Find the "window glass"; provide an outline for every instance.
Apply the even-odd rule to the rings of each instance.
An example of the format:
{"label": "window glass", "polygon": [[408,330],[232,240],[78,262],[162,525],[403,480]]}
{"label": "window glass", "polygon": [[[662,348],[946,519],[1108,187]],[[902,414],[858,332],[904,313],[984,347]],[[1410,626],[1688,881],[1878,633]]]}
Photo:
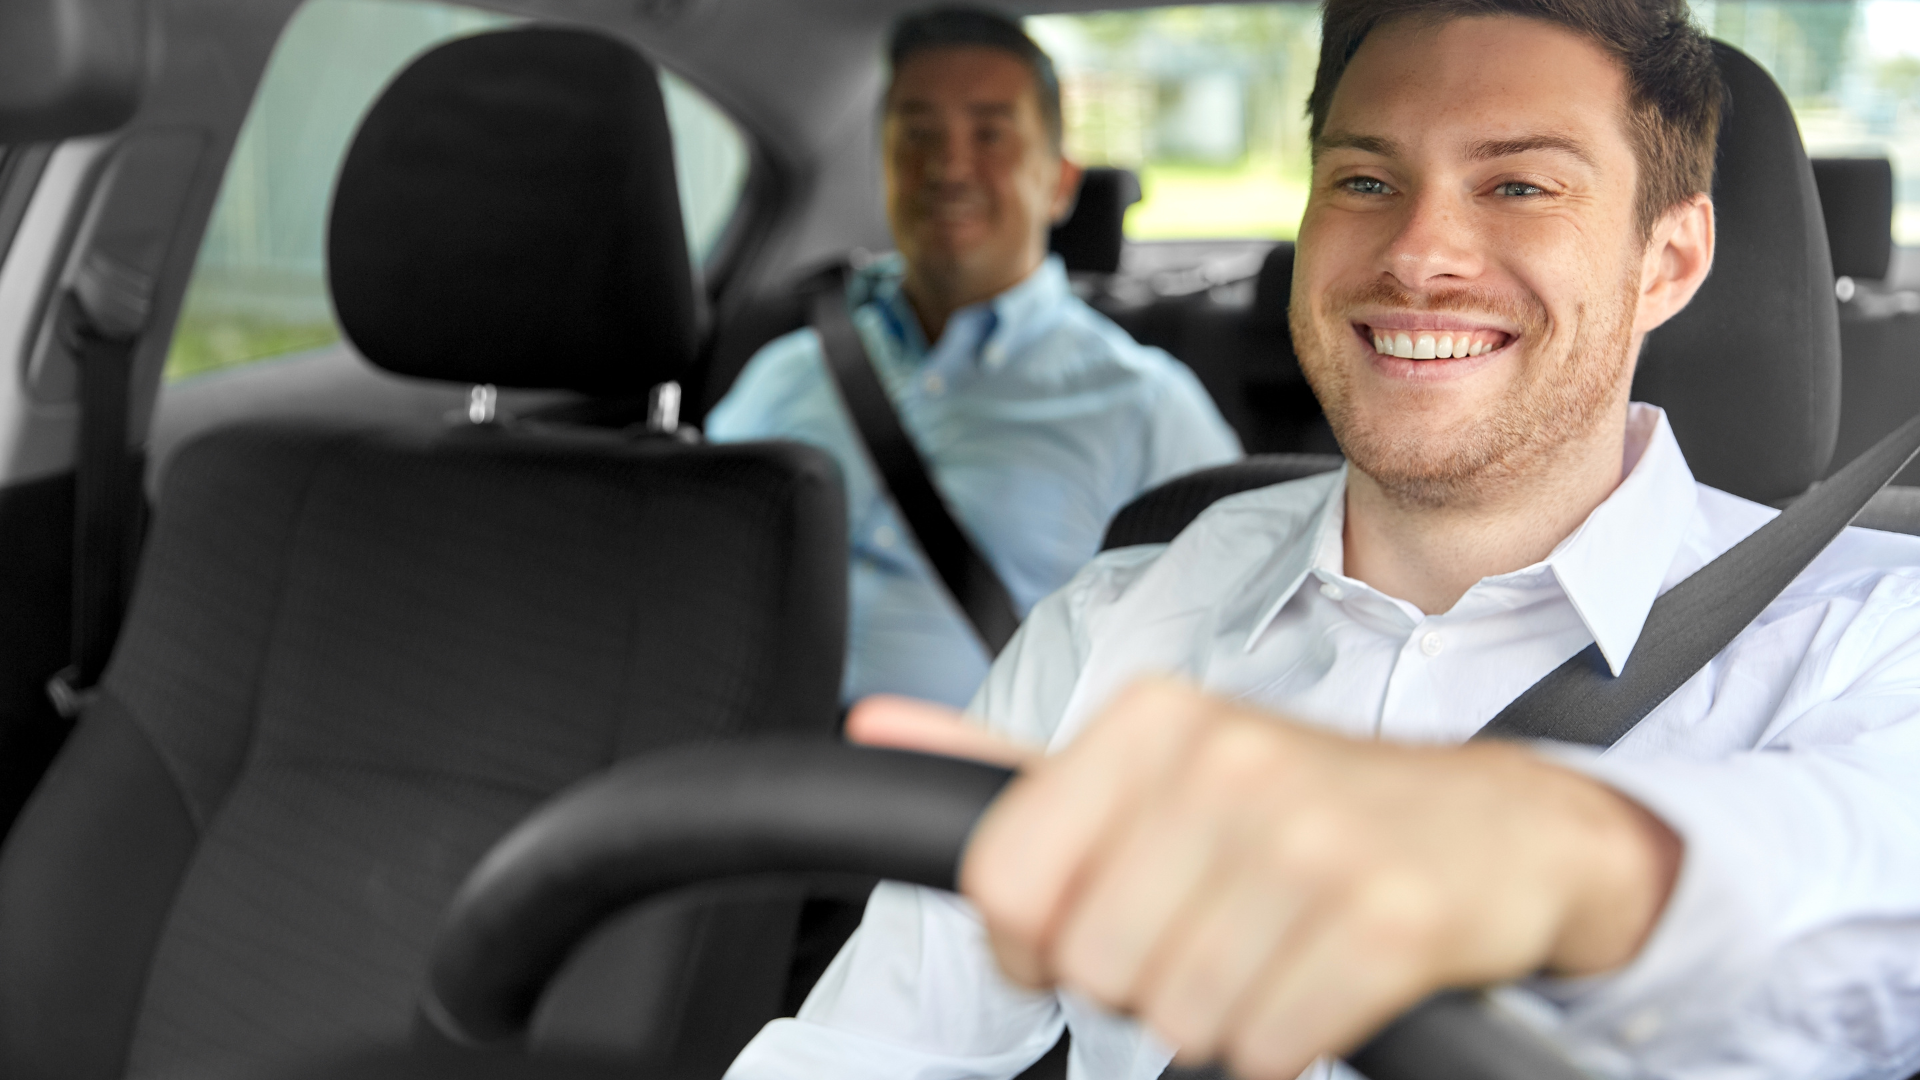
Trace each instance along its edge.
{"label": "window glass", "polygon": [[1083,163],[1126,167],[1140,173],[1144,199],[1127,214],[1126,231],[1131,239],[1293,238],[1309,185],[1310,161],[1304,105],[1311,88],[1318,57],[1318,7],[1304,2],[1189,6],[1029,18],[1026,27],[1055,60],[1061,76],[1068,153]]}
{"label": "window glass", "polygon": [[1809,153],[1815,156],[1884,156],[1892,160],[1896,185],[1895,239],[1901,244],[1920,245],[1920,0],[1865,0],[1861,2],[1750,2],[1746,0],[1694,0],[1695,19],[1713,35],[1743,50],[1770,72],[1789,98]]}
{"label": "window glass", "polygon": [[[1118,165],[1140,171],[1145,198],[1127,216],[1127,235],[1132,239],[1291,238],[1295,233],[1310,169],[1304,108],[1317,62],[1318,9],[1308,3],[1188,6],[1030,18],[1027,28],[1054,57],[1061,71],[1069,153],[1086,163]],[[1748,52],[1776,78],[1790,99],[1811,155],[1890,157],[1898,185],[1895,236],[1903,244],[1920,245],[1920,0],[1693,0],[1694,17],[1706,31]]]}
{"label": "window glass", "polygon": [[[341,337],[327,297],[324,258],[327,211],[333,182],[359,120],[389,80],[414,57],[445,40],[509,24],[515,19],[464,7],[421,0],[309,0],[294,15],[276,48],[235,147],[183,306],[167,362],[168,380],[334,343]],[[744,138],[729,118],[697,91],[675,78],[663,75],[663,89],[675,140],[679,182],[690,249],[697,261],[709,254],[732,214],[744,186],[748,152]]]}

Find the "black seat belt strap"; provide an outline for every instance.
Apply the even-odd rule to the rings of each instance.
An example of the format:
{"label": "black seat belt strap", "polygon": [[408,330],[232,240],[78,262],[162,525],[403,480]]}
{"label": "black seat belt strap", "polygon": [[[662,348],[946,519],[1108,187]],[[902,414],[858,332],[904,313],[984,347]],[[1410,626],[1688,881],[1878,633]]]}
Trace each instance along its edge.
{"label": "black seat belt strap", "polygon": [[1531,686],[1491,720],[1475,737],[1557,740],[1605,747],[1613,744],[1710,661],[1787,588],[1877,493],[1920,451],[1920,417],[1915,417],[1786,508],[1781,514],[1659,597],[1651,608],[1634,647],[1619,676],[1613,676],[1595,643]]}
{"label": "black seat belt strap", "polygon": [[934,484],[924,460],[907,435],[851,319],[844,272],[837,272],[810,297],[810,322],[819,337],[828,370],[874,466],[918,544],[988,650],[997,656],[1020,622],[1010,595],[994,569],[958,522]]}
{"label": "black seat belt strap", "polygon": [[70,664],[48,680],[48,694],[60,714],[71,719],[85,708],[111,653],[126,605],[138,552],[142,505],[139,472],[128,448],[132,360],[145,319],[149,281],[101,257],[89,262],[72,288],[63,293],[56,331],[78,370],[79,429],[75,457]]}

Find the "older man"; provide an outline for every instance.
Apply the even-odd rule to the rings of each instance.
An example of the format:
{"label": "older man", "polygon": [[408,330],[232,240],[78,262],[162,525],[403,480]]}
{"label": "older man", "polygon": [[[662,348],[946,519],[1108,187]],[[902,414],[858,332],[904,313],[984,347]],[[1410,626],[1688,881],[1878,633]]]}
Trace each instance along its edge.
{"label": "older man", "polygon": [[770,1024],[735,1064],[731,1077],[1011,1077],[1070,1025],[1078,1080],[1150,1080],[1173,1058],[1224,1059],[1243,1080],[1280,1080],[1349,1047],[1434,988],[1523,980],[1553,1037],[1598,1073],[1625,1077],[1907,1077],[1920,1060],[1920,543],[1858,530],[1845,534],[1725,650],[1604,756],[1563,747],[1462,743],[1525,688],[1591,644],[1619,671],[1657,595],[1766,522],[1774,512],[1695,483],[1661,412],[1627,399],[1643,337],[1688,303],[1710,268],[1714,234],[1709,192],[1721,91],[1712,57],[1679,0],[1328,0],[1312,112],[1315,159],[1291,302],[1296,347],[1350,463],[1342,472],[1245,494],[1216,505],[1172,544],[1110,552],[1036,609],[974,703],[984,732],[912,703],[879,701],[856,710],[849,728],[865,741],[1015,759],[1045,746],[975,834],[961,876],[968,900],[889,884],[797,1018]]}
{"label": "older man", "polygon": [[[1143,347],[1072,294],[1060,260],[1047,256],[1048,230],[1069,208],[1081,171],[1063,158],[1060,92],[1051,62],[1014,21],[975,9],[943,9],[907,16],[894,28],[882,125],[887,211],[899,255],[862,270],[853,284],[854,320],[895,408],[955,516],[981,549],[1021,613],[1062,585],[1095,553],[1108,518],[1136,494],[1170,477],[1238,457],[1238,442],[1191,373],[1161,351]],[[815,331],[803,330],[767,345],[708,419],[708,434],[715,439],[796,438],[831,450],[844,469],[850,498],[852,619],[845,691],[848,700],[882,690],[960,705],[974,693],[991,659],[929,567],[876,477],[826,373]]]}

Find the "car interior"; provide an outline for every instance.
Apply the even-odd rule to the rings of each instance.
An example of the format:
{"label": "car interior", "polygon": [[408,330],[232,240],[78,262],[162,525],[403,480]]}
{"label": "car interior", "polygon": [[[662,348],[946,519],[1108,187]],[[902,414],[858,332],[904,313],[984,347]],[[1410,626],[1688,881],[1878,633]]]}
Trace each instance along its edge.
{"label": "car interior", "polygon": [[[792,443],[707,444],[698,425],[760,345],[807,324],[803,281],[886,250],[873,125],[886,27],[912,0],[502,0],[397,60],[353,120],[341,162],[316,180],[329,340],[203,374],[171,375],[221,210],[246,191],[238,149],[280,115],[255,107],[298,0],[32,0],[0,12],[0,639],[0,1071],[10,1078],[717,1075],[764,1022],[792,1013],[858,919],[864,892],[878,876],[940,884],[994,780],[977,774],[885,780],[867,805],[836,757],[807,774],[808,748],[837,741],[847,614],[846,512],[837,469],[823,452]],[[1809,156],[1790,96],[1765,66],[1725,43],[1717,51],[1731,96],[1715,173],[1717,265],[1695,302],[1647,341],[1634,397],[1663,406],[1698,479],[1749,499],[1786,507],[1920,411],[1920,252],[1896,242],[1905,180],[1889,156]],[[1114,516],[1104,547],[1164,542],[1221,496],[1338,467],[1338,448],[1292,353],[1286,316],[1294,249],[1290,238],[1143,241],[1127,233],[1153,176],[1113,164],[1094,166],[1052,240],[1080,296],[1133,335],[1191,367],[1251,456],[1152,490]],[[736,201],[699,237],[679,127],[686,94],[689,85],[743,134]],[[1854,521],[1920,535],[1920,466],[1911,466]],[[445,1004],[491,995],[521,1018],[488,1054]],[[546,968],[511,979],[448,959],[475,933],[501,958],[541,941]],[[746,771],[702,773],[701,748],[769,737],[793,740]],[[1549,1076],[1565,1066],[1487,1034],[1485,1076]],[[540,866],[541,903],[489,909],[479,901],[518,865]],[[620,842],[616,871],[553,855],[588,824]],[[1031,16],[1153,7],[1124,0],[1021,0],[1004,6]],[[578,808],[624,784],[618,816],[584,825]],[[56,38],[70,65],[7,63]],[[800,854],[732,838],[747,817]],[[738,812],[701,835],[693,798]],[[1366,1076],[1421,1075],[1381,1049]],[[692,831],[643,848],[649,821]],[[858,845],[793,837],[871,829]],[[812,800],[838,808],[815,823],[792,808]],[[1064,1075],[1059,1048],[1026,1075]],[[886,833],[925,835],[874,857]],[[1435,1020],[1457,1035],[1474,1015]]]}

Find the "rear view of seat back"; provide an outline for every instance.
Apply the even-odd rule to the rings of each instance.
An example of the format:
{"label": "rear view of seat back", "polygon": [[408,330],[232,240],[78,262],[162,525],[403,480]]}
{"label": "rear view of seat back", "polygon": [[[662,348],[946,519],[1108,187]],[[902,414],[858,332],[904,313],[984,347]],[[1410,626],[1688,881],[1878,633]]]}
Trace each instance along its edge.
{"label": "rear view of seat back", "polygon": [[[834,466],[818,452],[785,444],[689,446],[674,440],[486,424],[413,431],[260,423],[220,431],[181,451],[166,480],[127,624],[101,691],[0,853],[0,1073],[14,1080],[241,1075],[332,1046],[406,1041],[432,935],[454,888],[497,836],[543,799],[622,756],[672,742],[766,732],[829,734],[834,728],[845,619],[845,511]],[[444,45],[400,77],[366,121],[336,193],[331,269],[342,325],[367,357],[396,372],[463,381],[627,394],[684,373],[694,318],[665,121],[653,68],[621,43],[576,31],[511,30]],[[705,1069],[721,1063],[779,1007],[797,904],[753,902],[650,921],[629,944],[650,960],[631,980],[660,1057]]]}

